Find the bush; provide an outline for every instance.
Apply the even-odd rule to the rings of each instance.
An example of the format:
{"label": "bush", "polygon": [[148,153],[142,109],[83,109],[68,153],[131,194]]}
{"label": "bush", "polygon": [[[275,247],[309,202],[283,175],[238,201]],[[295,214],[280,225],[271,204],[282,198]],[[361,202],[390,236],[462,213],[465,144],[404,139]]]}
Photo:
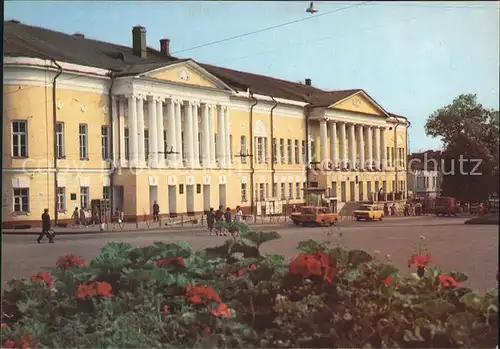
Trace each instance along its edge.
{"label": "bush", "polygon": [[[239,225],[240,237],[226,241],[223,245],[195,252],[185,242],[169,243],[155,242],[152,246],[137,248],[125,243],[111,243],[104,246],[99,257],[88,264],[76,256],[70,255],[59,258],[56,269],[41,272],[29,279],[14,279],[2,296],[2,333],[3,347],[98,348],[163,348],[272,347],[363,348],[386,347],[493,348],[497,345],[498,305],[498,288],[481,296],[459,285],[468,278],[458,271],[443,275],[435,265],[422,277],[402,276],[395,267],[359,250],[347,250],[310,240],[299,243],[297,255],[288,265],[280,254],[261,255],[258,248],[267,241],[280,238],[275,232],[252,232]],[[430,263],[430,255],[414,255],[408,260],[422,272]]]}

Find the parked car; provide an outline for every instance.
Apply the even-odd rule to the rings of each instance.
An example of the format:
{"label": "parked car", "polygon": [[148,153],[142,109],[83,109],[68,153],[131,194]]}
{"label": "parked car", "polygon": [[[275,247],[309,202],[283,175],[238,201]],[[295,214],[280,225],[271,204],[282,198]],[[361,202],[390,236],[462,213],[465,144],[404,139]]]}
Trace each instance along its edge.
{"label": "parked car", "polygon": [[330,226],[335,224],[338,219],[338,215],[334,213],[329,212],[328,208],[319,206],[304,206],[300,208],[299,212],[295,212],[291,214],[291,219],[295,225],[310,226]]}
{"label": "parked car", "polygon": [[359,209],[353,211],[353,217],[358,221],[362,220],[360,219],[367,220],[378,220],[382,221],[382,220],[384,216],[384,211],[379,207],[375,205],[361,205]]}

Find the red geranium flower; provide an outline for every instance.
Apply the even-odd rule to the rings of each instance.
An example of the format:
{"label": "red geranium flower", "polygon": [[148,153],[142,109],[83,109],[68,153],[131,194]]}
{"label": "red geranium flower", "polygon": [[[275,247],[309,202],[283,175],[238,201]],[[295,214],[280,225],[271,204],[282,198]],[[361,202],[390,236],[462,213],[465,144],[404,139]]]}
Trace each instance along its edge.
{"label": "red geranium flower", "polygon": [[[386,285],[387,286],[391,286],[392,282],[392,278],[389,276],[387,276],[383,281],[382,279],[382,283]],[[400,284],[398,283],[397,284],[396,282],[395,287],[397,290],[400,286]]]}
{"label": "red geranium flower", "polygon": [[73,254],[68,254],[58,258],[58,261],[56,262],[56,266],[61,269],[65,270],[72,269],[76,267],[85,265],[85,261],[81,258]]}
{"label": "red geranium flower", "polygon": [[14,348],[16,344],[17,343],[13,340],[6,340],[3,344],[2,348]]}
{"label": "red geranium flower", "polygon": [[110,284],[106,282],[102,282],[96,281],[98,282],[93,282],[89,284],[82,284],[78,286],[76,294],[76,298],[79,300],[85,300],[89,298],[97,295],[101,296],[106,297],[112,296],[111,292],[112,288]]}
{"label": "red geranium flower", "polygon": [[430,254],[426,254],[424,255],[413,255],[409,258],[408,263],[408,267],[412,266],[410,265],[414,265],[418,268],[419,267],[424,267],[429,263],[431,262],[431,256]]}
{"label": "red geranium flower", "polygon": [[321,251],[318,251],[314,254],[301,253],[293,259],[289,265],[289,272],[293,274],[299,275],[305,278],[315,275],[316,276],[322,276],[326,281],[331,282],[338,272],[338,269],[336,265],[329,255]]}
{"label": "red geranium flower", "polygon": [[441,274],[437,277],[439,281],[445,288],[457,287],[459,284],[452,276],[448,275]]}
{"label": "red geranium flower", "polygon": [[175,258],[169,258],[169,257],[161,259],[156,261],[156,266],[159,267],[163,266],[164,265],[172,264],[181,266],[185,267],[187,266],[185,261],[183,257],[181,256],[179,256]]}
{"label": "red geranium flower", "polygon": [[53,282],[53,281],[52,277],[50,273],[46,271],[42,271],[40,272],[39,272],[35,275],[31,277],[30,276],[30,281],[35,282],[43,282],[50,288],[52,288]]}
{"label": "red geranium flower", "polygon": [[257,268],[255,264],[251,264],[253,265],[250,265],[249,269],[254,270],[258,269]]}
{"label": "red geranium flower", "polygon": [[194,304],[198,304],[205,303],[209,301],[221,302],[220,296],[217,293],[211,286],[203,285],[192,285],[188,284],[186,291],[186,297],[188,301]]}
{"label": "red geranium flower", "polygon": [[220,303],[218,307],[212,310],[212,314],[217,317],[223,316],[225,317],[229,316],[230,312],[230,311],[226,304],[224,303]]}
{"label": "red geranium flower", "polygon": [[30,348],[34,349],[38,348],[38,344],[35,342],[33,342],[33,336],[29,333],[26,337],[22,336],[16,341],[17,340],[6,340],[3,344],[2,348],[16,348],[16,347],[24,349],[30,349]]}

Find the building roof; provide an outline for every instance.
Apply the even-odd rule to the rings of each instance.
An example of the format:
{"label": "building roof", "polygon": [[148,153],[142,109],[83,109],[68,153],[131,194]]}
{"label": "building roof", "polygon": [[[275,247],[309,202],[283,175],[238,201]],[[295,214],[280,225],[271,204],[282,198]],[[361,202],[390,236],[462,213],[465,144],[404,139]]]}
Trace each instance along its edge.
{"label": "building roof", "polygon": [[[17,57],[27,57],[54,60],[86,66],[110,70],[115,72],[117,76],[137,75],[143,73],[187,60],[174,57],[147,46],[147,58],[141,58],[134,54],[133,49],[129,47],[68,34],[25,24],[13,20],[4,22],[4,56]],[[266,76],[196,62],[209,72],[236,90],[245,91],[250,89],[253,93],[304,102],[316,107],[326,107],[362,90],[356,89],[333,91],[325,91],[309,85],[288,81]]]}

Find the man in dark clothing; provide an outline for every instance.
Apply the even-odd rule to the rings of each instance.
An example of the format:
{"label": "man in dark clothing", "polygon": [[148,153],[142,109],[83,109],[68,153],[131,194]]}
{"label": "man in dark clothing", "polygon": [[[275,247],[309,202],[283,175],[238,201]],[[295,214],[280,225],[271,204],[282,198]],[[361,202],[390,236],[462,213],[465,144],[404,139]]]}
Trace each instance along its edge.
{"label": "man in dark clothing", "polygon": [[49,240],[49,243],[54,243],[53,237],[50,232],[51,224],[50,218],[49,211],[48,209],[44,209],[44,213],[41,215],[42,223],[42,231],[37,240],[38,243],[40,243],[44,236],[47,236]]}
{"label": "man in dark clothing", "polygon": [[209,232],[209,235],[212,235],[215,222],[215,213],[213,208],[211,207],[209,211],[208,213],[207,211],[207,224]]}
{"label": "man in dark clothing", "polygon": [[159,220],[159,215],[160,209],[158,204],[157,201],[154,201],[153,208],[153,221],[158,222]]}
{"label": "man in dark clothing", "polygon": [[[224,218],[224,214],[223,207],[221,204],[215,214],[215,218],[216,222],[223,222]],[[216,232],[216,235],[226,235],[222,228],[218,228]]]}

